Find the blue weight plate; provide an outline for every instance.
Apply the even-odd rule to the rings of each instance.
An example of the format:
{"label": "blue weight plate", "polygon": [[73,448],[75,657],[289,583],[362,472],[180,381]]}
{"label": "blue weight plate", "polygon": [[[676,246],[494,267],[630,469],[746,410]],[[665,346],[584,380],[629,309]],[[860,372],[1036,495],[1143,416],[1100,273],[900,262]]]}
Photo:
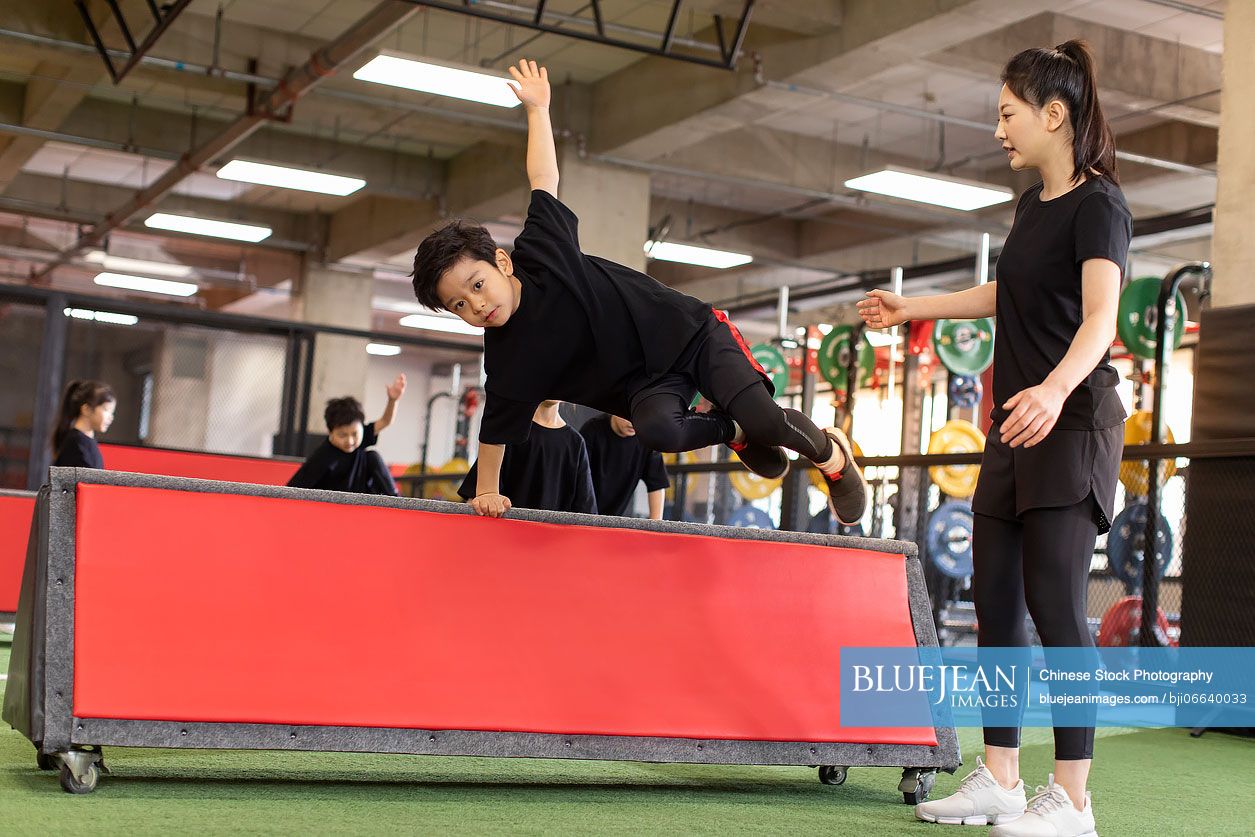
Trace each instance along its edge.
{"label": "blue weight plate", "polygon": [[775,529],[774,524],[770,516],[763,510],[747,504],[740,507],[729,517],[727,525],[742,528]]}
{"label": "blue weight plate", "polygon": [[960,501],[950,501],[941,505],[930,517],[927,542],[929,559],[940,572],[952,578],[963,579],[971,576],[973,570],[972,547],[973,514],[968,503]]}
{"label": "blue weight plate", "polygon": [[951,377],[948,387],[949,399],[953,406],[965,409],[977,406],[981,400],[983,389],[980,379],[974,376],[955,375]]}
{"label": "blue weight plate", "polygon": [[[1123,582],[1131,593],[1140,590],[1142,579],[1142,564],[1146,551],[1146,527],[1148,510],[1145,502],[1139,502],[1125,508],[1114,519],[1107,543],[1108,564],[1114,576]],[[1173,551],[1174,536],[1170,525],[1161,516],[1158,524],[1155,550],[1158,576],[1162,578]]]}

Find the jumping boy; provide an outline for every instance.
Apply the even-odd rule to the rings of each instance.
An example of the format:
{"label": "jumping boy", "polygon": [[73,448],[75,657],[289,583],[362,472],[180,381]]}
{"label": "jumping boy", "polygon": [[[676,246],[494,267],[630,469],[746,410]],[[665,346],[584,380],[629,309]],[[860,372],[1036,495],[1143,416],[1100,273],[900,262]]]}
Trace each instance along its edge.
{"label": "jumping boy", "polygon": [[360,403],[353,397],[331,399],[327,403],[324,415],[329,432],[328,437],[306,460],[288,482],[287,486],[390,496],[399,495],[395,483],[381,456],[371,448],[378,440],[378,436],[394,419],[397,401],[402,397],[406,387],[406,375],[400,374],[387,388],[387,405],[382,416],[371,424],[364,424],[365,415]]}
{"label": "jumping boy", "polygon": [[[416,252],[413,284],[418,301],[431,310],[447,309],[470,324],[485,328],[486,407],[481,424],[477,488],[470,505],[480,514],[500,517],[512,504],[500,491],[499,474],[505,445],[527,440],[534,409],[545,399],[558,398],[629,418],[645,446],[672,453],[728,443],[750,469],[767,478],[780,478],[789,468],[784,446],[812,460],[826,477],[833,514],[847,524],[862,518],[868,491],[843,435],[835,429],[820,430],[804,413],[777,405],[772,384],[724,313],[627,267],[580,252],[576,215],[557,198],[559,171],[549,111],[550,89],[546,71],[530,61],[509,68],[528,119],[527,173],[532,190],[528,214],[512,255],[497,246],[485,227],[457,220],[426,237]],[[717,408],[702,415],[687,408],[698,390]]]}

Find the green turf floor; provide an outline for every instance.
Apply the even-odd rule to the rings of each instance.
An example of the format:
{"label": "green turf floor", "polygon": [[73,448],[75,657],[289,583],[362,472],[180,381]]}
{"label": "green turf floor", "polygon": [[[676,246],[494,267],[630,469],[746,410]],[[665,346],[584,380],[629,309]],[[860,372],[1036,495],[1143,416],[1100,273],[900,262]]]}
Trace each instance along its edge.
{"label": "green turf floor", "polygon": [[[910,834],[947,837],[953,829],[916,823],[896,790],[898,770],[855,768],[842,787],[820,786],[812,769],[336,754],[109,749],[105,755],[112,772],[92,795],[74,796],[62,792],[54,774],[37,771],[31,744],[7,727],[0,734],[0,835],[228,833],[337,834],[766,833],[852,835]],[[1255,835],[1255,741],[1214,733],[1192,740],[1183,729],[1122,733],[1102,732],[1091,782],[1100,835]],[[1021,763],[1028,784],[1043,783],[1050,768],[1049,730],[1028,730]],[[969,767],[978,751],[979,730],[960,731]],[[933,797],[952,792],[965,768],[956,776],[941,775]],[[0,638],[0,673],[6,672],[9,646]],[[960,833],[981,836],[987,829],[969,828]]]}

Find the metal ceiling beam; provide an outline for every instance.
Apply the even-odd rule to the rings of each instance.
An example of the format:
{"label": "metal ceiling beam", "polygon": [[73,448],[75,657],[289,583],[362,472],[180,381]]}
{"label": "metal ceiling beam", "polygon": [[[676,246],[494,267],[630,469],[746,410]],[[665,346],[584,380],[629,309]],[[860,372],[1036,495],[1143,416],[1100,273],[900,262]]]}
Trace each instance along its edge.
{"label": "metal ceiling beam", "polygon": [[115,85],[122,81],[125,77],[144,57],[179,15],[190,4],[191,0],[176,0],[159,8],[153,0],[149,0],[148,6],[155,22],[142,42],[137,44],[131,31],[131,27],[116,0],[106,0],[111,18],[117,25],[129,49],[126,62],[119,70],[115,65],[110,51],[105,45],[99,30],[93,20],[84,0],[73,0],[91,38]]}
{"label": "metal ceiling beam", "polygon": [[[730,41],[727,37],[722,16],[712,15],[717,42],[709,42],[674,37],[674,24],[683,0],[673,0],[666,30],[661,32],[626,26],[604,21],[598,0],[590,2],[593,13],[591,18],[553,12],[540,0],[533,7],[492,0],[479,0],[475,3],[452,0],[403,0],[414,5],[491,21],[633,51],[657,57],[664,57],[722,69],[735,69],[756,0],[745,0]],[[696,51],[717,53],[718,58],[675,52],[677,44]],[[643,39],[647,44],[610,36],[611,32]],[[577,25],[580,29],[566,28]]]}
{"label": "metal ceiling beam", "polygon": [[41,280],[86,248],[96,246],[113,230],[125,224],[141,211],[166,195],[177,185],[204,165],[235,147],[270,120],[284,118],[299,98],[379,38],[416,13],[414,6],[401,0],[385,0],[360,19],[339,37],[314,52],[304,64],[291,70],[276,88],[261,97],[258,103],[201,146],[184,154],[164,175],[113,212],[36,274],[35,279]]}

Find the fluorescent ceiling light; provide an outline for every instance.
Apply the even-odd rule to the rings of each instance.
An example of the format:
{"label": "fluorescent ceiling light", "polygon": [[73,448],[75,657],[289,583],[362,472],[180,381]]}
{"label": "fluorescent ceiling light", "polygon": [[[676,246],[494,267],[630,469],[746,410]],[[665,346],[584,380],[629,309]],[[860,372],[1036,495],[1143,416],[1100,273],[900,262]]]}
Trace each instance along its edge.
{"label": "fluorescent ceiling light", "polygon": [[645,253],[652,259],[723,269],[744,265],[752,261],[752,256],[745,254],[677,243],[647,241],[645,245]]}
{"label": "fluorescent ceiling light", "polygon": [[84,258],[88,262],[100,265],[108,270],[118,272],[129,272],[160,276],[168,276],[178,278],[185,278],[192,275],[193,269],[185,265],[122,257],[110,255],[101,250],[95,250],[87,253]]}
{"label": "fluorescent ceiling light", "polygon": [[354,78],[374,82],[501,107],[512,108],[521,104],[504,76],[421,61],[383,52],[354,73]]}
{"label": "fluorescent ceiling light", "polygon": [[1014,195],[1009,188],[893,166],[889,166],[879,171],[845,181],[845,187],[906,200],[961,210],[969,211],[1010,201]]}
{"label": "fluorescent ceiling light", "polygon": [[399,355],[401,351],[401,347],[397,345],[374,343],[367,343],[366,350],[368,354],[379,356],[394,356]]}
{"label": "fluorescent ceiling light", "polygon": [[450,333],[474,335],[481,336],[485,329],[469,325],[459,318],[431,313],[415,313],[401,318],[399,324],[405,327]]}
{"label": "fluorescent ceiling light", "polygon": [[272,231],[269,227],[213,220],[163,213],[155,213],[144,220],[147,227],[256,243],[269,237]]}
{"label": "fluorescent ceiling light", "polygon": [[362,179],[270,164],[253,162],[236,159],[217,170],[217,178],[339,196],[352,194],[362,188],[367,182]]}
{"label": "fluorescent ceiling light", "polygon": [[116,273],[106,272],[97,275],[94,280],[96,284],[104,286],[137,291],[185,297],[195,294],[198,289],[197,284]]}
{"label": "fluorescent ceiling light", "polygon": [[87,320],[92,320],[100,322],[121,325],[134,325],[139,321],[137,316],[107,312],[101,312],[84,309],[70,308],[65,308],[64,312],[66,316]]}

